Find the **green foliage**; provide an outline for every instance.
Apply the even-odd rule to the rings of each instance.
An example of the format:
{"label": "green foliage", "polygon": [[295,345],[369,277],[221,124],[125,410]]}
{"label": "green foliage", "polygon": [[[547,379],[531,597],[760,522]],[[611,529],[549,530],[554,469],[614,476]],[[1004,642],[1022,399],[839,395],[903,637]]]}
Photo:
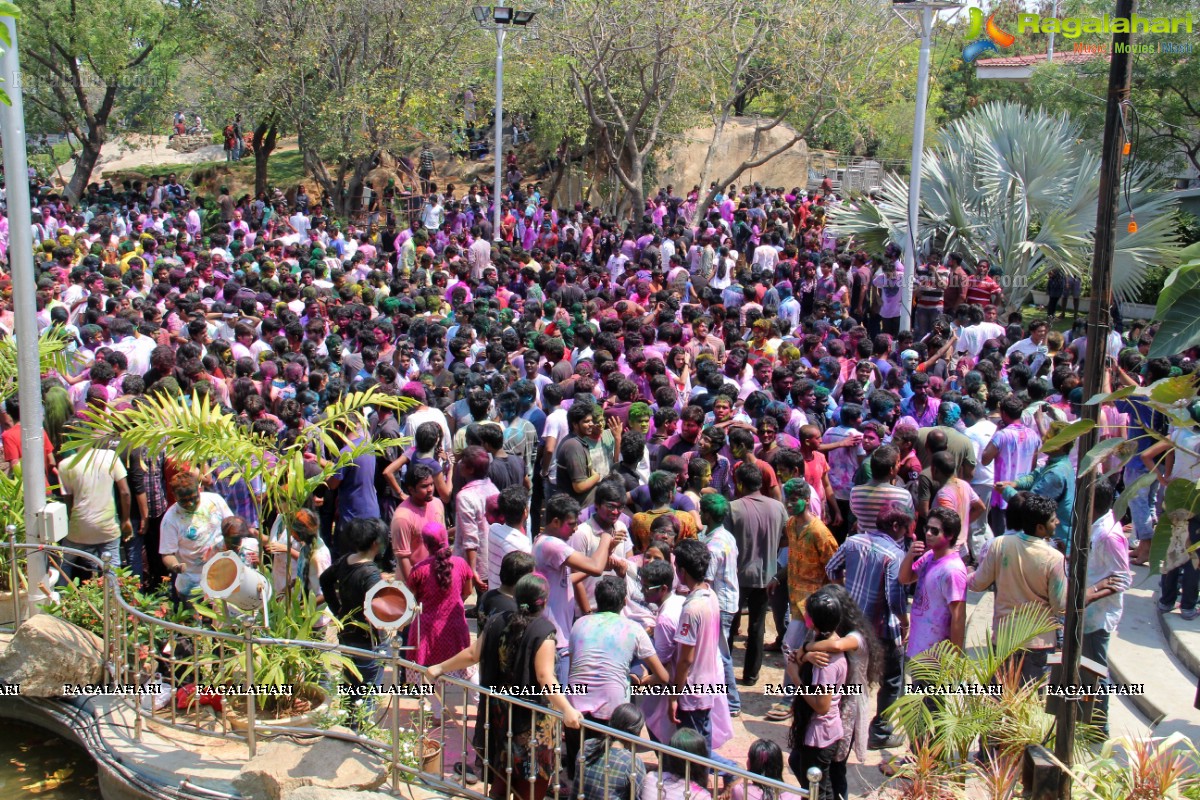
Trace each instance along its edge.
{"label": "green foliage", "polygon": [[[42,374],[52,371],[67,372],[70,362],[66,352],[68,341],[65,332],[55,326],[42,332],[39,338],[38,347],[40,370]],[[0,403],[18,394],[18,349],[15,337],[10,336],[0,340]]]}
{"label": "green foliage", "polygon": [[[353,393],[327,407],[321,418],[304,429],[304,435],[284,447],[274,438],[258,435],[240,423],[238,418],[214,405],[208,397],[174,398],[162,394],[149,396],[136,407],[95,411],[68,431],[65,450],[76,449],[83,457],[98,448],[112,447],[122,454],[144,447],[151,458],[163,453],[176,462],[210,466],[221,479],[241,478],[256,488],[254,499],[261,519],[274,510],[286,516],[304,507],[317,487],[361,456],[405,444],[404,440],[374,440],[359,435],[367,427],[366,408],[387,407],[401,412],[413,406],[411,399],[388,395],[373,387],[364,392]],[[305,475],[305,463],[314,459],[318,467],[312,475]]]}
{"label": "green foliage", "polygon": [[[924,153],[918,246],[962,251],[975,258],[990,258],[1008,279],[1010,304],[1018,308],[1032,287],[1056,266],[1078,276],[1090,269],[1099,185],[1099,157],[1079,143],[1077,129],[1067,118],[998,102],[976,110],[942,130],[934,149]],[[1149,265],[1174,265],[1177,255],[1173,207],[1180,193],[1156,191],[1145,173],[1134,172],[1121,208],[1113,267],[1114,290],[1121,296],[1137,293]],[[887,174],[879,201],[864,200],[834,208],[830,213],[831,225],[840,235],[851,234],[868,248],[881,249],[888,240],[902,246],[907,238],[907,182]],[[1137,233],[1125,231],[1131,214],[1138,220]]]}
{"label": "green foliage", "polygon": [[24,5],[20,29],[25,108],[35,127],[70,132],[83,146],[86,156],[78,160],[67,194],[78,198],[87,182],[113,122],[124,121],[133,124],[162,118],[179,61],[199,42],[188,33],[195,8],[188,2],[165,3],[154,0],[48,0]]}
{"label": "green foliage", "polygon": [[[260,638],[306,641],[306,646],[253,645],[253,682],[257,685],[274,685],[298,687],[305,684],[324,685],[329,677],[341,675],[344,670],[355,670],[352,660],[314,641],[314,633],[326,612],[307,591],[294,591],[274,598],[269,603],[264,624],[254,624],[254,634]],[[221,658],[208,674],[201,675],[198,682],[216,685],[243,685],[246,680],[246,646],[244,642],[206,640],[208,647],[221,650]],[[195,604],[195,612],[215,630],[240,633],[243,624],[212,605],[202,601]],[[261,695],[257,700],[258,707],[266,709],[281,699]],[[336,620],[329,624],[339,627]]]}
{"label": "green foliage", "polygon": [[[19,8],[15,4],[5,1],[0,3],[0,17],[19,20],[21,16]],[[7,25],[0,19],[0,42],[6,47],[12,47],[11,39]],[[0,86],[0,102],[7,106],[11,106],[12,102],[6,90]],[[4,82],[1,78],[0,85]]]}
{"label": "green foliage", "polygon": [[1123,737],[1106,742],[1098,757],[1089,758],[1071,770],[1075,795],[1095,800],[1160,800],[1200,797],[1200,752],[1183,734],[1176,732],[1163,739],[1132,739]]}
{"label": "green foliage", "polygon": [[964,694],[931,695],[905,694],[891,708],[888,715],[913,742],[921,742],[941,755],[931,767],[939,778],[949,781],[964,779],[969,772],[969,754],[976,740],[985,739],[993,743],[1000,756],[1014,758],[1026,745],[1045,742],[1053,729],[1053,720],[1044,710],[1039,683],[1021,686],[1017,653],[1033,639],[1054,630],[1057,625],[1045,609],[1029,606],[1018,609],[999,625],[993,638],[976,644],[965,653],[947,640],[908,662],[908,677],[914,682],[922,681],[939,685],[988,686],[998,682],[1002,690],[998,695]]}

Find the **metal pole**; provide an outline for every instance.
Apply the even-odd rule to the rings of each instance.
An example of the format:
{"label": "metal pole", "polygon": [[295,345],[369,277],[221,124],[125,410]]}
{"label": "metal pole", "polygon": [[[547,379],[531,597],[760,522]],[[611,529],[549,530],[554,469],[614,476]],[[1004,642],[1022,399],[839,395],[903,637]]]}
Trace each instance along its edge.
{"label": "metal pole", "polygon": [[[1049,34],[1048,39],[1047,62],[1052,62],[1054,56],[1055,34],[1053,30]],[[1054,0],[1052,8],[1052,16],[1057,18],[1059,5],[1058,0]]]}
{"label": "metal pole", "polygon": [[[1089,346],[1085,362],[1083,388],[1085,397],[1093,397],[1100,393],[1107,354],[1107,342],[1111,327],[1110,310],[1113,301],[1111,272],[1115,245],[1124,130],[1121,123],[1122,103],[1129,95],[1132,61],[1127,50],[1132,36],[1126,32],[1113,34],[1104,135],[1102,146],[1096,232],[1092,270],[1092,289],[1087,332]],[[1080,684],[1079,668],[1082,646],[1083,620],[1095,475],[1094,470],[1078,477],[1072,522],[1072,540],[1068,562],[1066,614],[1064,628],[1061,683],[1068,686]],[[1076,724],[1077,703],[1068,699],[1059,706],[1056,723],[1055,756],[1064,764],[1071,766]],[[1134,12],[1135,0],[1118,0],[1113,18],[1130,19]],[[1095,445],[1097,437],[1094,429],[1078,439],[1079,453],[1086,453]],[[1099,406],[1083,405],[1081,417],[1097,421]],[[1060,787],[1060,797],[1070,798],[1070,773],[1064,773]]]}
{"label": "metal pole", "polygon": [[503,154],[503,54],[506,31],[503,27],[497,26],[495,31],[497,44],[495,100],[495,147],[495,159],[493,197],[493,240],[497,242],[501,241],[501,205]]}
{"label": "metal pole", "polygon": [[901,311],[900,330],[912,330],[912,312],[916,262],[916,247],[923,144],[929,81],[931,40],[933,20],[933,9],[926,5],[922,8],[921,25],[921,42],[919,54],[919,69],[911,160],[908,212],[908,235],[905,240],[904,255],[904,271],[901,292]]}
{"label": "metal pole", "polygon": [[[12,104],[5,106],[0,103],[0,129],[3,135],[4,164],[8,190],[7,203],[10,242],[9,247],[10,268],[12,273],[16,339],[18,348],[18,400],[21,413],[23,492],[26,542],[43,542],[44,533],[40,530],[40,518],[46,503],[46,471],[42,455],[44,437],[35,295],[36,289],[33,260],[32,229],[22,85],[19,66],[17,28],[14,20],[8,16],[3,19],[12,44],[0,58],[0,73]],[[29,613],[36,614],[45,597],[42,587],[46,576],[46,556],[44,552],[33,551],[27,556]]]}

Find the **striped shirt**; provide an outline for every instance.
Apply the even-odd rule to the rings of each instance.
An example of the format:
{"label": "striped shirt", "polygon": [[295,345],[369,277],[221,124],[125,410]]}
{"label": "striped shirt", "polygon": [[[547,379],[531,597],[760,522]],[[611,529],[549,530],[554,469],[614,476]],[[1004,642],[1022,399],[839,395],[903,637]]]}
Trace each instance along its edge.
{"label": "striped shirt", "polygon": [[876,633],[880,638],[899,643],[901,637],[900,616],[906,612],[906,596],[899,580],[899,568],[905,554],[898,543],[888,534],[873,531],[865,534],[852,535],[840,546],[826,566],[826,573],[831,580],[844,579],[844,586],[862,611],[866,619],[874,624]]}
{"label": "striped shirt", "polygon": [[888,504],[894,504],[915,515],[915,509],[911,493],[905,488],[888,483],[872,482],[854,487],[850,494],[850,508],[857,522],[858,532],[865,533],[875,528],[878,515]]}

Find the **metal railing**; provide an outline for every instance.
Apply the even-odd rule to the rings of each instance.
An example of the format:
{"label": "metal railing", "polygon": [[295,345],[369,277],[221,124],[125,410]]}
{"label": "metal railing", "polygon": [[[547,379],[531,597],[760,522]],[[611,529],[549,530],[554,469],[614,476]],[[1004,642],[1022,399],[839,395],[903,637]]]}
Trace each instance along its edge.
{"label": "metal railing", "polygon": [[[564,763],[567,735],[602,741],[601,765],[610,766],[614,748],[619,746],[640,762],[639,754],[652,756],[655,763],[645,774],[657,773],[658,797],[665,797],[667,784],[682,778],[684,798],[703,798],[702,789],[717,797],[718,781],[744,781],[763,790],[764,798],[786,792],[810,798],[819,797],[820,769],[809,770],[807,788],[800,788],[587,720],[577,732],[563,726],[561,714],[545,705],[449,675],[442,675],[432,687],[427,684],[425,668],[396,654],[394,647],[380,653],[330,642],[259,637],[250,623],[239,633],[181,625],[135,607],[124,597],[114,567],[106,560],[74,548],[23,543],[10,536],[6,547],[13,608],[13,630],[22,623],[21,556],[47,557],[59,571],[66,556],[92,564],[101,577],[104,680],[111,686],[153,686],[156,676],[144,666],[152,657],[159,668],[163,692],[171,691],[165,708],[156,710],[152,693],[119,696],[134,714],[134,738],[140,741],[148,723],[203,735],[244,740],[249,758],[255,757],[259,740],[277,735],[332,738],[358,744],[384,760],[393,793],[405,783],[420,782],[435,790],[476,800],[488,800],[488,779],[508,782],[507,797],[528,797],[516,788],[524,786],[508,753],[523,753],[540,763],[543,785],[557,796],[566,782]],[[262,648],[297,648],[361,659],[378,659],[386,668],[380,700],[363,730],[329,729],[310,724],[275,727],[259,718],[254,694],[244,694],[243,726],[231,723],[231,702],[221,702],[219,711],[205,713],[194,697],[182,714],[177,705],[178,690],[190,684],[200,686],[206,676],[228,675],[229,660],[244,657],[244,689],[255,686],[255,654]],[[475,787],[461,771],[448,776],[443,768],[449,741],[445,731],[449,722],[462,727],[456,763],[468,767],[480,760],[489,774]],[[610,790],[611,770],[604,770],[603,786],[590,786],[586,780],[576,780],[573,795],[581,799],[594,796],[598,787],[605,799],[622,800]],[[468,735],[475,698],[484,697],[473,725],[480,726],[481,748],[477,751]],[[404,675],[420,676],[420,686],[389,692]],[[667,757],[682,767],[684,774],[672,777],[663,770]],[[514,729],[514,710],[529,714],[529,724]],[[583,778],[585,749],[580,746],[575,775]],[[442,712],[439,721],[430,712],[429,695],[433,694]],[[339,694],[330,681],[342,676],[330,674],[325,685],[332,697]],[[404,697],[418,696],[414,709],[402,707]],[[637,788],[631,784],[631,800],[638,800]],[[536,745],[538,731],[543,732],[543,745]],[[498,736],[493,724],[503,726]]]}

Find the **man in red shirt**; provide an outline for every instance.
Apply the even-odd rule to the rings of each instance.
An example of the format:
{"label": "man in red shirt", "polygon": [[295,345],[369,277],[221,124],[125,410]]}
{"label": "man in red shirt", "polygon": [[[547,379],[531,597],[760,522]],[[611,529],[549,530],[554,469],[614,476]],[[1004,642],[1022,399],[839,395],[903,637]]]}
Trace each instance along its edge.
{"label": "man in red shirt", "polygon": [[978,262],[976,274],[969,279],[966,292],[966,302],[982,306],[991,304],[1000,305],[1002,301],[1002,287],[989,275],[990,267],[990,262],[985,259]]}
{"label": "man in red shirt", "polygon": [[[16,398],[10,398],[5,405],[6,410],[14,425],[0,434],[0,442],[2,442],[4,461],[10,463],[10,469],[20,462],[22,457],[22,432],[20,422],[20,411],[18,402]],[[47,477],[51,476],[55,467],[53,448],[48,436],[43,433],[42,437]]]}

